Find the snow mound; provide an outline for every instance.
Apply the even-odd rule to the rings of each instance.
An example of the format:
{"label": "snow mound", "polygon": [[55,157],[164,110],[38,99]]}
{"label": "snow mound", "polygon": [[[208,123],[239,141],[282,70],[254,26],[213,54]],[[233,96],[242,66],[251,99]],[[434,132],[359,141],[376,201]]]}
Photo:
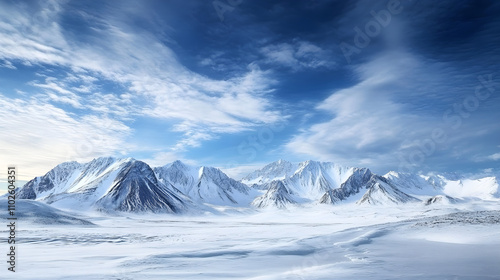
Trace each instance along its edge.
{"label": "snow mound", "polygon": [[347,241],[338,242],[334,243],[335,246],[344,247],[356,247],[361,245],[370,244],[374,238],[375,238],[381,237],[388,234],[390,230],[384,229],[375,229],[370,231],[352,239]]}
{"label": "snow mound", "polygon": [[449,196],[443,195],[437,195],[430,198],[425,201],[425,205],[438,204],[447,205],[452,204],[457,202],[457,199],[454,198]]}
{"label": "snow mound", "polygon": [[495,177],[487,177],[479,179],[469,179],[457,180],[453,181],[451,180],[447,181],[444,187],[443,192],[447,195],[454,197],[475,197],[483,199],[491,199],[500,197],[499,185]]}
{"label": "snow mound", "polygon": [[[30,200],[18,199],[20,200],[16,200],[15,209],[16,207],[15,215],[19,221],[45,225],[85,225],[89,226],[94,225],[92,222],[76,217],[71,214],[53,207],[41,202]],[[7,209],[8,199],[0,199],[0,204],[2,208]],[[0,216],[5,221],[9,216],[7,211],[1,211]]]}

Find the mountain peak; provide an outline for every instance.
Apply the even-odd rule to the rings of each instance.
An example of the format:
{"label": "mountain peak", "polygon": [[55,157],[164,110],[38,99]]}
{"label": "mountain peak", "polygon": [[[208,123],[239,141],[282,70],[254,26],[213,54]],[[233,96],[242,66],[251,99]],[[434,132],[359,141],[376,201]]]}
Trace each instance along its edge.
{"label": "mountain peak", "polygon": [[115,162],[117,159],[114,157],[97,157],[99,158],[95,158],[90,162],[93,163],[104,163]]}
{"label": "mountain peak", "polygon": [[284,183],[280,180],[274,180],[276,181],[272,181],[270,184],[269,190],[272,190],[278,192],[285,192],[289,193],[289,190],[285,187]]}
{"label": "mountain peak", "polygon": [[420,200],[401,191],[390,183],[386,178],[374,174],[368,183],[368,190],[363,196],[357,203],[360,204],[385,205],[406,203],[411,202],[416,202],[420,201]]}
{"label": "mountain peak", "polygon": [[172,162],[171,165],[185,166],[185,164],[180,160],[176,160]]}
{"label": "mountain peak", "polygon": [[81,164],[76,161],[67,161],[69,162],[64,162],[57,165],[55,168],[60,168],[69,167],[80,166]]}
{"label": "mountain peak", "polygon": [[266,165],[262,168],[251,173],[244,177],[241,181],[246,184],[250,185],[255,184],[261,184],[270,182],[277,179],[283,179],[292,175],[295,171],[297,167],[296,165],[288,161],[280,159],[280,160],[271,163]]}
{"label": "mountain peak", "polygon": [[61,163],[43,176],[37,177],[25,184],[18,192],[19,198],[40,200],[60,206],[84,209],[95,206],[124,211],[160,211],[175,212],[184,208],[184,201],[189,205],[194,202],[207,205],[247,206],[251,204],[258,207],[269,205],[284,207],[285,204],[315,202],[336,204],[340,202],[345,203],[358,201],[358,204],[394,204],[424,201],[434,196],[433,203],[439,200],[472,197],[482,199],[500,199],[500,188],[497,177],[447,179],[443,174],[426,174],[389,172],[383,176],[376,175],[366,168],[345,167],[331,162],[321,162],[310,160],[299,163],[294,163],[281,159],[249,174],[240,182],[229,177],[218,168],[205,166],[197,167],[186,165],[180,159],[161,167],[152,168],[144,162],[130,158],[99,157],[83,164],[74,161]]}
{"label": "mountain peak", "polygon": [[202,203],[208,203],[218,205],[226,205],[245,204],[250,202],[253,197],[249,198],[250,194],[251,189],[247,186],[229,177],[218,168],[205,166],[193,167],[185,165],[179,161],[176,161],[171,164],[163,167],[157,167],[154,170],[157,175],[159,180],[165,184],[173,186],[179,192],[197,202]]}
{"label": "mountain peak", "polygon": [[285,208],[289,204],[296,204],[297,202],[293,199],[291,191],[289,190],[281,180],[275,180],[270,182],[267,192],[263,195],[256,198],[252,203],[255,207],[262,208],[272,206],[270,207]]}
{"label": "mountain peak", "polygon": [[288,161],[283,159],[280,159],[274,162],[274,163],[278,165],[286,164],[290,164],[291,162]]}
{"label": "mountain peak", "polygon": [[266,165],[261,169],[265,169],[274,168],[277,166],[287,166],[292,164],[292,163],[286,160],[280,159],[279,160],[272,162]]}
{"label": "mountain peak", "polygon": [[107,210],[142,212],[160,212],[177,213],[185,210],[185,205],[183,201],[170,190],[158,181],[153,169],[147,164],[141,161],[132,160],[134,161],[123,161],[126,163],[119,171],[105,195],[100,198],[95,204],[100,208]]}
{"label": "mountain peak", "polygon": [[308,169],[313,168],[319,165],[321,163],[313,160],[308,160],[300,163],[299,164],[300,169]]}

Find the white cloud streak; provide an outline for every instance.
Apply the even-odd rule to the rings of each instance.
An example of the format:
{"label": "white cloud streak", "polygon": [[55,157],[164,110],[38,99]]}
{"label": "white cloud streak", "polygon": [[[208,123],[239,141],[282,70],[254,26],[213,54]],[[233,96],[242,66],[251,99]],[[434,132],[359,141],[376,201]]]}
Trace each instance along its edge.
{"label": "white cloud streak", "polygon": [[[204,141],[215,138],[222,133],[232,133],[244,131],[258,125],[279,121],[282,117],[279,112],[273,109],[273,102],[269,95],[274,81],[268,77],[270,73],[259,69],[256,65],[250,65],[246,74],[227,80],[214,80],[191,71],[180,64],[174,52],[160,41],[154,34],[131,28],[123,18],[110,15],[79,14],[87,19],[92,34],[87,42],[79,42],[78,37],[60,25],[61,14],[65,13],[65,5],[55,1],[39,2],[39,7],[29,7],[21,3],[14,4],[0,3],[0,16],[3,20],[0,24],[0,59],[4,61],[4,67],[13,67],[13,63],[71,69],[64,78],[47,76],[44,81],[33,82],[32,85],[40,89],[43,94],[37,94],[33,100],[2,100],[9,104],[16,123],[8,122],[12,115],[2,115],[1,122],[10,126],[24,128],[17,131],[17,141],[4,142],[1,148],[21,152],[21,157],[51,158],[74,145],[82,142],[81,135],[93,135],[117,132],[100,150],[114,153],[123,143],[125,137],[134,132],[121,121],[139,116],[150,117],[177,123],[169,128],[184,135],[173,148],[179,151],[198,146]],[[126,89],[122,92],[102,92],[95,82],[106,80],[121,84]],[[118,118],[110,129],[101,131],[96,116],[106,116]],[[58,108],[59,104],[85,110],[77,117]],[[35,152],[32,139],[44,144],[36,150],[49,151],[57,146],[56,153]],[[40,129],[42,122],[53,120],[49,131]],[[12,151],[9,160],[17,160]],[[24,107],[23,113],[13,105]],[[60,156],[52,162],[62,160]]]}
{"label": "white cloud streak", "polygon": [[126,137],[132,132],[130,128],[118,121],[110,119],[105,119],[89,115],[81,117],[76,117],[48,103],[34,99],[29,100],[13,99],[0,95],[0,129],[4,137],[0,137],[0,152],[2,156],[1,165],[15,164],[19,167],[21,176],[26,180],[35,175],[41,175],[40,171],[47,172],[52,167],[64,161],[76,160],[87,161],[95,157],[124,152],[131,148],[125,141]]}
{"label": "white cloud streak", "polygon": [[[334,160],[352,166],[370,166],[382,169],[387,167],[398,168],[398,156],[416,147],[419,141],[429,137],[434,125],[439,125],[441,115],[430,115],[420,114],[409,106],[412,105],[397,100],[400,95],[410,98],[414,93],[410,92],[416,88],[429,86],[425,85],[420,86],[420,81],[413,77],[430,76],[434,75],[429,67],[409,53],[391,53],[378,57],[367,63],[359,65],[354,70],[360,81],[352,86],[335,92],[316,106],[316,113],[325,113],[331,116],[330,120],[312,125],[293,137],[285,146],[287,150],[297,154],[328,161]],[[427,80],[433,83],[440,78],[434,77]],[[448,141],[452,141],[450,136]]]}
{"label": "white cloud streak", "polygon": [[265,57],[264,63],[274,64],[286,67],[294,71],[319,68],[333,68],[336,64],[332,59],[328,52],[309,42],[295,40],[293,43],[287,43],[273,44],[261,48],[261,52]]}
{"label": "white cloud streak", "polygon": [[487,157],[489,159],[495,161],[500,160],[500,153],[496,153],[494,154],[493,154]]}

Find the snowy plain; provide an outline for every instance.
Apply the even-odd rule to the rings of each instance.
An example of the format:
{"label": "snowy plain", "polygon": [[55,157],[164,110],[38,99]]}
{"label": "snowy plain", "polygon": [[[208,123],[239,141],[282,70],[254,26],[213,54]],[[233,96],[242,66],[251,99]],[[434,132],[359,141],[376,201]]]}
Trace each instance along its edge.
{"label": "snowy plain", "polygon": [[[218,207],[219,212],[201,215],[135,214],[105,215],[97,212],[73,213],[56,209],[38,202],[18,200],[18,208],[26,210],[19,212],[17,239],[18,266],[15,275],[5,269],[1,279],[256,279],[317,279],[500,279],[500,203],[496,201],[470,201],[466,203],[430,205],[412,203],[399,206],[381,206],[348,204],[299,206],[286,209],[271,209],[255,210]],[[1,229],[2,247],[7,252],[6,229]],[[2,209],[6,200],[1,200]],[[5,222],[5,213],[0,213]]]}

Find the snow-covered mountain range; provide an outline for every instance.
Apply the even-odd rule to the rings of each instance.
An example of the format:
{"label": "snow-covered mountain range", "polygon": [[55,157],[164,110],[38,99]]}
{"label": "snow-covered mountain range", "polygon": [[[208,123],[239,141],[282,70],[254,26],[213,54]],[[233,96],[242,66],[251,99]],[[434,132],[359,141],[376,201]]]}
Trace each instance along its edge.
{"label": "snow-covered mountain range", "polygon": [[18,198],[25,199],[34,199],[58,206],[70,208],[83,209],[93,208],[101,210],[129,211],[136,212],[144,211],[178,213],[186,209],[190,203],[189,199],[175,192],[160,182],[154,172],[146,163],[129,158],[125,159],[108,158],[95,159],[88,163],[82,164],[75,162],[69,162],[60,164],[43,176],[34,178],[21,188],[18,193]]}
{"label": "snow-covered mountain range", "polygon": [[180,161],[176,161],[161,167],[154,168],[154,171],[157,175],[159,180],[164,184],[187,196],[196,203],[205,203],[217,205],[249,205],[254,197],[259,193],[257,191],[240,182],[230,178],[219,169],[212,167],[195,167],[187,165]]}
{"label": "snow-covered mountain range", "polygon": [[18,198],[37,200],[59,207],[81,210],[92,209],[107,211],[181,213],[189,210],[220,206],[229,207],[253,207],[257,208],[270,207],[285,208],[290,205],[315,204],[334,204],[349,203],[379,205],[413,203],[433,204],[438,203],[455,203],[469,199],[497,200],[500,196],[499,184],[495,177],[487,177],[478,179],[456,178],[449,179],[439,174],[417,174],[390,172],[382,176],[373,173],[367,168],[346,167],[330,162],[307,161],[299,163],[293,163],[282,160],[271,163],[249,174],[240,181],[234,180],[215,167],[194,167],[178,161],[159,167],[152,168],[145,163],[131,158],[121,159],[107,157],[95,159],[88,163],[66,162],[57,166],[43,176],[34,178],[18,190]]}
{"label": "snow-covered mountain range", "polygon": [[[283,160],[279,160],[251,173],[240,181],[257,189],[270,190],[259,198],[256,206],[283,205],[283,201],[290,204],[302,202],[332,204],[346,203],[369,204],[377,205],[384,204],[400,204],[412,202],[422,202],[435,203],[454,202],[464,199],[474,198],[490,200],[500,198],[499,184],[495,177],[487,177],[478,179],[456,178],[449,179],[442,175],[430,174],[425,175],[406,173],[390,172],[382,176],[372,173],[368,168],[361,168],[347,167],[328,162],[307,161],[295,164]],[[277,181],[283,185],[276,189]]]}

